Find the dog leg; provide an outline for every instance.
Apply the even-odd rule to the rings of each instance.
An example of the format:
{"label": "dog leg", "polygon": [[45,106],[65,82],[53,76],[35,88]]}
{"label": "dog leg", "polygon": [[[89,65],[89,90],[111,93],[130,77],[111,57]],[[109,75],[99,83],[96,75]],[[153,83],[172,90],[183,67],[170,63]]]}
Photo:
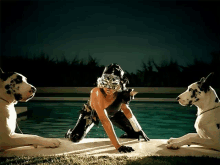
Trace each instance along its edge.
{"label": "dog leg", "polygon": [[190,145],[189,140],[191,137],[196,136],[195,134],[197,133],[190,133],[188,134],[187,134],[181,137],[177,138],[170,138],[167,142],[167,148],[172,149],[179,149],[181,146],[186,145]]}
{"label": "dog leg", "polygon": [[27,146],[31,146],[31,145],[35,147],[35,149],[38,145],[41,146],[55,148],[59,146],[60,145],[60,141],[56,139],[50,138],[44,138],[36,135],[22,134],[14,133],[12,136],[4,140],[5,141],[1,143],[1,148],[6,149],[18,147]]}
{"label": "dog leg", "polygon": [[212,149],[219,150],[220,152],[220,143],[217,141],[211,140],[213,139],[200,138],[200,136],[196,133],[190,133],[188,134],[187,134],[181,137],[176,139],[172,139],[172,138],[167,141],[167,148],[172,149],[178,149],[182,146],[185,145],[189,145],[194,144],[199,145]]}

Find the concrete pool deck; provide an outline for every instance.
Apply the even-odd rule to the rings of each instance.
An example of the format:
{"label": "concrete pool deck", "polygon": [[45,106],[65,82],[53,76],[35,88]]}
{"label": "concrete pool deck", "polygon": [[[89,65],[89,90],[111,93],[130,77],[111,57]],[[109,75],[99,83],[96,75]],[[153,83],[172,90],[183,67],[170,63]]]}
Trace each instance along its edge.
{"label": "concrete pool deck", "polygon": [[0,153],[0,157],[24,156],[36,156],[67,155],[71,154],[93,156],[122,156],[135,157],[158,156],[194,156],[198,157],[205,156],[217,158],[220,158],[220,152],[213,150],[208,149],[197,145],[191,145],[190,147],[186,146],[181,147],[180,149],[176,150],[167,149],[166,146],[167,139],[152,139],[147,142],[142,139],[139,141],[136,139],[118,139],[122,145],[132,146],[135,151],[130,153],[120,153],[117,151],[115,149],[108,138],[86,138],[82,140],[82,141],[78,143],[74,143],[66,139],[60,138],[61,144],[58,148],[45,148],[40,146],[37,148],[30,146],[16,148],[10,149]]}

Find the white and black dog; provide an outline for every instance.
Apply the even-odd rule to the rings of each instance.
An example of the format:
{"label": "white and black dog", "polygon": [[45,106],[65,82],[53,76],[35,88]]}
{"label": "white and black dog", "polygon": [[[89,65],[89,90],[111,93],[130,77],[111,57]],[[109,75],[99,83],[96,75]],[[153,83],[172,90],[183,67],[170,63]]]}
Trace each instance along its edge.
{"label": "white and black dog", "polygon": [[177,149],[184,145],[189,145],[194,144],[204,146],[204,147],[220,151],[220,104],[219,99],[215,91],[210,85],[211,79],[214,73],[210,73],[206,78],[201,78],[201,80],[190,85],[189,85],[187,90],[183,93],[178,96],[177,99],[182,106],[191,105],[195,105],[197,108],[197,118],[194,126],[196,130],[197,133],[190,133],[183,136],[179,138],[170,138],[167,142],[167,148],[172,149]]}
{"label": "white and black dog", "polygon": [[39,146],[50,147],[57,147],[61,144],[58,140],[51,138],[45,138],[38,136],[34,135],[24,134],[15,133],[17,114],[14,106],[18,101],[25,102],[29,100],[34,97],[36,90],[36,88],[27,82],[27,78],[24,76],[18,73],[14,72],[9,73],[3,72],[0,67],[0,151],[4,151],[4,150],[16,147],[27,146],[33,145],[36,148],[39,144]]}

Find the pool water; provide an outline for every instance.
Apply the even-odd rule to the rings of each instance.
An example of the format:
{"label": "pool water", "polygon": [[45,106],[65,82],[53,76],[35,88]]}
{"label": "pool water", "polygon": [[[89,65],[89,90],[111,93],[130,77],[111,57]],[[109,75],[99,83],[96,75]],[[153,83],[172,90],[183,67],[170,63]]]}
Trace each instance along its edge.
{"label": "pool water", "polygon": [[[194,123],[196,119],[196,107],[183,107],[177,103],[157,102],[134,102],[130,102],[130,107],[140,124],[144,131],[150,139],[168,139],[171,137],[179,137],[184,135],[188,133],[195,133]],[[74,127],[78,119],[79,115],[79,110],[81,110],[84,103],[84,101],[80,102],[30,102],[24,103],[17,103],[21,106],[28,106],[28,116],[27,120],[19,121],[18,124],[23,133],[28,134],[33,134],[45,137],[63,138],[68,129]],[[107,136],[100,122],[99,126],[94,126],[87,135],[86,137],[90,138],[94,138],[107,137]],[[116,127],[114,127],[116,134],[118,137],[124,133],[123,131]],[[17,128],[16,132],[20,132]]]}

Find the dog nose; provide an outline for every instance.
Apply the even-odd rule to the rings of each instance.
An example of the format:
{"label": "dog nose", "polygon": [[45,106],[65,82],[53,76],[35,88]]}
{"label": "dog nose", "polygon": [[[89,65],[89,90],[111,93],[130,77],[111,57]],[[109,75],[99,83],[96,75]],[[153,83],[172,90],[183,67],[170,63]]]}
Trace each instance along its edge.
{"label": "dog nose", "polygon": [[35,93],[37,89],[35,87],[31,87],[31,92],[34,93]]}
{"label": "dog nose", "polygon": [[180,98],[181,97],[177,97],[176,100],[179,100]]}

